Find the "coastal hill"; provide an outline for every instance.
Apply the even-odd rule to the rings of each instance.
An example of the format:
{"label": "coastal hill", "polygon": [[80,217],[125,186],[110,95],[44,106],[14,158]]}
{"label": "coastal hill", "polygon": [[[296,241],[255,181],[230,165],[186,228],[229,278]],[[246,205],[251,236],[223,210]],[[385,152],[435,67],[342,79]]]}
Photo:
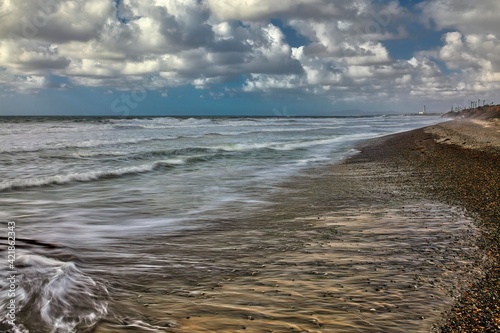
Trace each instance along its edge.
{"label": "coastal hill", "polygon": [[454,118],[463,118],[483,120],[500,119],[500,104],[498,105],[480,106],[480,107],[461,110],[459,111],[451,111],[446,113],[441,117]]}

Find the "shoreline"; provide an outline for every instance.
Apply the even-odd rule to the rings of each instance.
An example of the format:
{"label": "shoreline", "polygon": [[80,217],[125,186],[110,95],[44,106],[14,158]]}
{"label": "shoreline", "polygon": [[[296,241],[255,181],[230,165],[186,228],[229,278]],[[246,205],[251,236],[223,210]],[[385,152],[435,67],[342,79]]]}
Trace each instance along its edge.
{"label": "shoreline", "polygon": [[[498,249],[491,247],[497,239],[494,227],[498,211],[493,196],[498,194],[498,161],[500,142],[492,141],[494,125],[485,130],[478,124],[455,121],[369,140],[357,145],[361,152],[335,164],[310,169],[282,183],[270,198],[273,203],[250,215],[227,218],[206,219],[206,227],[169,235],[159,235],[137,240],[134,257],[108,258],[91,255],[82,259],[81,268],[84,273],[99,278],[106,285],[110,297],[105,299],[109,313],[90,330],[95,333],[142,332],[164,333],[221,332],[313,332],[317,333],[356,332],[483,332],[494,331],[497,312],[495,284]],[[137,264],[137,257],[143,257],[148,274],[139,269],[127,269]],[[480,329],[475,318],[466,314],[480,315],[484,329]],[[117,244],[127,253],[129,244]],[[484,202],[486,196],[494,201]],[[480,313],[476,309],[489,309]]]}
{"label": "shoreline", "polygon": [[[158,332],[350,332],[363,331],[404,332],[459,332],[464,325],[452,313],[470,285],[478,285],[477,277],[488,279],[493,262],[483,255],[484,226],[474,226],[475,214],[458,200],[448,200],[449,188],[436,189],[437,178],[432,167],[440,168],[441,160],[427,167],[427,158],[434,160],[440,149],[451,149],[449,158],[462,155],[462,148],[437,142],[440,137],[425,131],[436,130],[449,131],[447,123],[370,140],[358,145],[361,152],[337,164],[310,170],[282,184],[271,206],[254,215],[230,221],[216,221],[204,230],[193,230],[181,235],[151,240],[142,250],[150,258],[161,258],[168,253],[168,265],[159,259],[157,272],[149,276],[108,277],[116,290],[110,310],[117,317],[104,320],[95,328],[94,333],[114,333],[126,329],[138,332],[142,329],[152,329]],[[143,318],[140,322],[129,321],[138,314]],[[129,287],[126,281],[133,281],[137,287]]]}
{"label": "shoreline", "polygon": [[[482,258],[479,264],[483,266],[484,275],[478,278],[467,287],[444,318],[440,328],[440,332],[498,332],[500,328],[500,247],[500,127],[496,118],[491,120],[456,120],[374,140],[364,143],[360,148],[362,152],[347,163],[359,163],[367,160],[393,164],[393,167],[403,168],[419,174],[419,178],[410,186],[415,190],[433,197],[444,202],[462,207],[474,218],[480,232],[477,242]],[[391,146],[393,151],[387,152],[386,146]]]}

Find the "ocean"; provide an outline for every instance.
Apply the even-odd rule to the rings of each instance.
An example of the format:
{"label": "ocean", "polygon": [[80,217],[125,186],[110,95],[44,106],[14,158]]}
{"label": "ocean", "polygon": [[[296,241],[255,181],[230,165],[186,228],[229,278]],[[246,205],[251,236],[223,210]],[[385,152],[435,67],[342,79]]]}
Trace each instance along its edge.
{"label": "ocean", "polygon": [[[444,120],[434,116],[379,116],[373,117],[317,118],[182,118],[168,117],[115,119],[111,118],[5,118],[0,121],[0,217],[5,241],[8,231],[15,233],[15,245],[9,251],[2,250],[5,263],[0,284],[0,330],[14,332],[89,332],[96,327],[97,332],[131,331],[144,332],[164,332],[179,324],[168,321],[177,315],[166,310],[160,314],[137,312],[128,297],[139,297],[158,281],[168,288],[170,275],[164,272],[183,272],[178,279],[195,280],[214,270],[206,260],[198,262],[182,252],[204,245],[196,237],[191,240],[186,235],[227,228],[239,228],[238,223],[250,223],[248,217],[257,214],[272,214],[271,207],[282,190],[282,183],[313,170],[338,162],[356,153],[355,145],[363,140],[435,124]],[[9,277],[15,275],[15,297],[9,293]],[[15,303],[15,320],[8,316],[10,303]],[[153,309],[153,305],[140,303],[142,307]],[[235,245],[227,243],[228,252]],[[162,296],[170,303],[168,293]],[[193,301],[189,298],[183,309]],[[174,241],[182,237],[182,243]]]}

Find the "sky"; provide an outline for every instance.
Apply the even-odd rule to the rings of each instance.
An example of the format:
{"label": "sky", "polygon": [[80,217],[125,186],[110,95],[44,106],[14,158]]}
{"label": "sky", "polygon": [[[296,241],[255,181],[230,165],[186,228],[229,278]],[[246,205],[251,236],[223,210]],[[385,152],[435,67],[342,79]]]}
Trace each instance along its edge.
{"label": "sky", "polygon": [[428,112],[446,112],[452,108],[470,105],[471,100],[500,104],[500,0],[430,0],[426,1],[338,0],[0,0],[0,115],[108,115],[115,116],[158,115],[197,116],[207,115],[298,116],[361,115],[420,112],[425,104]]}

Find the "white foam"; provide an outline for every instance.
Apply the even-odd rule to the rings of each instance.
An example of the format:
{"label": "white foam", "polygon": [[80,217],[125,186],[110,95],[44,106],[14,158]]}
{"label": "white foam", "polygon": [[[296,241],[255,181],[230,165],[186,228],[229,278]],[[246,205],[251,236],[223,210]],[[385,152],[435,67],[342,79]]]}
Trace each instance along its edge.
{"label": "white foam", "polygon": [[186,163],[186,159],[172,159],[157,161],[136,166],[126,167],[116,169],[92,171],[77,173],[70,173],[66,174],[24,179],[17,179],[9,181],[4,181],[0,183],[0,191],[3,191],[12,189],[36,187],[51,185],[60,185],[75,182],[85,182],[97,180],[108,177],[117,177],[132,174],[151,172],[161,166],[169,166],[182,165]]}
{"label": "white foam", "polygon": [[177,139],[177,137],[171,136],[162,136],[160,137],[148,137],[129,139],[96,140],[88,140],[76,142],[60,142],[60,139],[49,140],[43,141],[31,142],[24,146],[18,145],[15,141],[6,143],[0,151],[1,153],[37,152],[43,150],[63,149],[74,148],[91,148],[104,146],[123,145],[129,145],[138,144],[161,140],[172,140]]}
{"label": "white foam", "polygon": [[374,137],[377,134],[373,133],[362,133],[364,134],[346,135],[338,136],[333,138],[313,140],[284,143],[267,142],[261,143],[243,143],[228,145],[223,145],[214,148],[226,151],[246,151],[262,149],[283,150],[293,150],[312,147],[315,146],[326,145],[334,143],[351,141]]}
{"label": "white foam", "polygon": [[[84,273],[72,262],[65,262],[17,249],[16,263],[17,267],[16,282],[17,287],[15,296],[17,316],[27,318],[24,322],[24,326],[19,325],[13,328],[13,331],[24,332],[35,329],[47,329],[52,332],[63,333],[74,333],[77,328],[91,328],[98,320],[106,315],[108,311],[108,292],[104,285]],[[0,294],[0,322],[7,324],[6,307],[10,299],[6,286],[8,273],[3,271],[0,283],[2,287]]]}
{"label": "white foam", "polygon": [[82,152],[83,151],[72,154],[73,157],[80,158],[104,157],[109,156],[116,157],[129,155],[130,153],[122,151],[112,151],[100,152],[96,151]]}
{"label": "white foam", "polygon": [[131,328],[140,330],[140,332],[161,333],[169,332],[171,330],[168,330],[164,327],[157,326],[151,325],[140,320],[135,320],[132,324],[126,325],[127,329]]}
{"label": "white foam", "polygon": [[276,145],[275,143],[270,143],[266,142],[268,143],[252,143],[236,144],[224,145],[216,147],[215,148],[215,149],[219,149],[225,151],[246,151],[255,150],[259,149],[270,148]]}

